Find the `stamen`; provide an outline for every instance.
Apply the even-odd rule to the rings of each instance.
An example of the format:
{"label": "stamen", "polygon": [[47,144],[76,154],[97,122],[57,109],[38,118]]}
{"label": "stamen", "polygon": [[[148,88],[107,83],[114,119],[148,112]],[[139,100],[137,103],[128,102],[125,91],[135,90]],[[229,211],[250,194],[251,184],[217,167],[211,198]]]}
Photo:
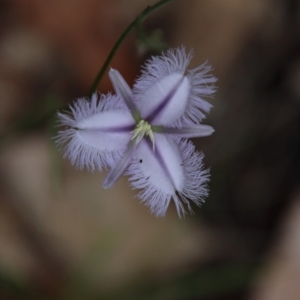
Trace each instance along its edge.
{"label": "stamen", "polygon": [[135,140],[135,143],[138,144],[145,135],[149,136],[153,146],[153,151],[155,151],[155,146],[154,135],[151,126],[147,121],[143,120],[141,120],[137,125],[135,129],[132,131],[133,135],[131,139],[131,140]]}

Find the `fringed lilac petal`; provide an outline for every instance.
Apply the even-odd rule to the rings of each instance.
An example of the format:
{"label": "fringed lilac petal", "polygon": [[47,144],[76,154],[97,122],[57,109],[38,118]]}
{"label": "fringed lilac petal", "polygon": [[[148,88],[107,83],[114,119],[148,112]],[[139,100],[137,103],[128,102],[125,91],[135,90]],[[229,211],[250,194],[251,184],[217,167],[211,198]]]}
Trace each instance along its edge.
{"label": "fringed lilac petal", "polygon": [[110,166],[114,166],[126,149],[127,145],[131,138],[131,133],[135,123],[129,111],[123,108],[124,107],[115,96],[108,95],[106,98],[102,97],[102,101],[98,102],[97,97],[93,97],[91,103],[84,99],[79,99],[71,108],[72,115],[58,113],[60,124],[68,127],[64,130],[59,131],[56,141],[61,147],[64,154],[64,158],[68,158],[72,164],[81,169],[86,166],[90,171],[101,170]]}
{"label": "fringed lilac petal", "polygon": [[207,62],[192,70],[186,72],[187,67],[192,57],[192,52],[186,53],[184,47],[169,50],[161,56],[157,57],[153,57],[147,61],[142,71],[142,74],[135,84],[133,90],[138,107],[142,112],[145,100],[140,102],[140,100],[143,96],[150,89],[159,81],[165,77],[174,74],[179,74],[187,79],[187,85],[189,88],[187,103],[184,110],[179,118],[176,119],[176,123],[170,124],[172,123],[165,124],[155,123],[155,125],[174,125],[178,126],[189,125],[193,123],[199,124],[205,117],[205,113],[209,112],[212,106],[210,103],[203,99],[203,97],[212,96],[216,89],[214,83],[218,80],[209,73],[212,69],[210,65]]}
{"label": "fringed lilac petal", "polygon": [[175,200],[176,207],[179,212],[183,210],[182,203],[177,200],[176,191],[182,191],[184,187],[184,168],[182,164],[183,162],[178,148],[176,144],[166,136],[158,134],[155,134],[155,150],[154,152],[150,141],[144,138],[138,145],[131,163],[128,168],[126,174],[130,176],[129,180],[134,189],[143,189],[138,195],[142,202],[146,204],[150,208],[151,212],[157,216],[164,216],[172,198]]}
{"label": "fringed lilac petal", "polygon": [[130,87],[129,87],[127,83],[122,76],[118,71],[114,69],[110,69],[109,74],[110,79],[117,94],[123,99],[130,111],[134,114],[138,111],[135,103],[134,103],[132,91]]}
{"label": "fringed lilac petal", "polygon": [[122,175],[128,166],[130,162],[132,153],[133,153],[135,146],[136,148],[136,143],[132,140],[128,145],[128,146],[125,152],[121,158],[116,165],[112,168],[110,170],[104,180],[102,185],[104,189],[108,189],[112,187],[115,183]]}
{"label": "fringed lilac petal", "polygon": [[211,135],[214,131],[214,130],[211,126],[207,125],[194,125],[194,124],[190,127],[174,128],[166,127],[162,127],[161,130],[162,133],[169,134],[182,138],[192,138],[203,137]]}
{"label": "fringed lilac petal", "polygon": [[148,89],[138,97],[140,106],[140,111],[142,118],[146,120],[153,125],[168,125],[172,124],[181,117],[184,113],[188,104],[190,87],[188,78],[179,73],[172,73],[172,74],[165,76],[158,80]]}
{"label": "fringed lilac petal", "polygon": [[[151,213],[158,217],[164,216],[171,201],[173,199],[179,217],[181,217],[186,213],[184,203],[188,208],[189,212],[192,213],[192,209],[189,200],[199,206],[204,202],[204,198],[208,195],[207,183],[209,180],[209,174],[208,170],[203,170],[202,160],[204,156],[200,153],[195,151],[195,148],[192,143],[184,139],[169,139],[161,135],[156,135],[156,151],[160,144],[159,154],[164,151],[163,161],[167,167],[163,167],[158,158],[159,155],[154,153],[148,143],[143,141],[139,145],[136,154],[127,170],[131,184],[134,189],[142,189],[138,196],[144,204],[150,208]],[[174,184],[176,177],[177,185]]]}

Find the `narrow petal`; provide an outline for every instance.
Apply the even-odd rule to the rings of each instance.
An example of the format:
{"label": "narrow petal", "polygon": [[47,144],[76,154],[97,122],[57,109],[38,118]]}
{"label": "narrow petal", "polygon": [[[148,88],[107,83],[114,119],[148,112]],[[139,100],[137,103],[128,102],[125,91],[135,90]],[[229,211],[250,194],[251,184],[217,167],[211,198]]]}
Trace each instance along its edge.
{"label": "narrow petal", "polygon": [[185,139],[192,138],[203,137],[211,135],[214,131],[214,130],[211,126],[207,125],[193,125],[190,127],[174,128],[166,127],[156,128],[156,131],[161,132],[167,134],[171,134],[181,138],[187,138]]}
{"label": "narrow petal", "polygon": [[129,179],[133,188],[136,189],[143,189],[138,196],[146,205],[150,207],[151,212],[158,216],[164,216],[172,198],[175,200],[176,207],[179,212],[183,210],[182,203],[177,200],[176,191],[182,191],[184,188],[184,169],[182,165],[182,159],[178,147],[174,142],[163,135],[155,134],[155,151],[153,151],[152,145],[149,139],[145,138],[138,145],[133,158],[132,162],[129,167],[127,173],[130,177]]}
{"label": "narrow petal", "polygon": [[123,174],[130,163],[132,154],[136,146],[136,144],[134,141],[130,141],[125,152],[122,156],[118,162],[115,167],[111,168],[106,177],[104,180],[102,185],[104,189],[108,189],[112,187],[116,182]]}
{"label": "narrow petal", "polygon": [[[68,127],[64,130],[60,131],[57,138],[57,143],[62,146],[64,153],[64,157],[69,159],[71,163],[79,168],[87,167],[91,171],[96,169],[100,170],[109,166],[114,166],[124,152],[131,138],[131,131],[133,130],[135,123],[129,111],[125,109],[115,109],[109,110],[113,107],[117,107],[117,104],[113,105],[116,100],[114,96],[109,95],[101,102],[93,101],[89,102],[84,99],[79,99],[71,108],[72,114],[71,116],[59,113],[58,116],[61,124]],[[109,105],[106,101],[113,102]]]}
{"label": "narrow petal", "polygon": [[109,74],[110,79],[117,94],[123,99],[130,111],[134,114],[138,112],[137,108],[133,100],[133,96],[131,88],[128,85],[122,76],[118,71],[114,69],[110,69]]}

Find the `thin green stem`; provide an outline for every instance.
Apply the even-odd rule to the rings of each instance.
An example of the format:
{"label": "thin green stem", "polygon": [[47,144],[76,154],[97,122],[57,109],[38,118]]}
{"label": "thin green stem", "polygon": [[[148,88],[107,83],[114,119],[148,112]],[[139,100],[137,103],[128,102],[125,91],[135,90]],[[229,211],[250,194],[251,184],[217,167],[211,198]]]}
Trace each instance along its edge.
{"label": "thin green stem", "polygon": [[113,58],[116,52],[122,43],[128,35],[134,28],[138,26],[138,24],[144,20],[153,12],[162,6],[174,0],[162,0],[151,6],[148,6],[142,13],[137,16],[135,20],[131,23],[129,25],[117,41],[113,47],[102,67],[96,77],[88,93],[88,97],[91,97],[92,95],[96,90],[106,70]]}

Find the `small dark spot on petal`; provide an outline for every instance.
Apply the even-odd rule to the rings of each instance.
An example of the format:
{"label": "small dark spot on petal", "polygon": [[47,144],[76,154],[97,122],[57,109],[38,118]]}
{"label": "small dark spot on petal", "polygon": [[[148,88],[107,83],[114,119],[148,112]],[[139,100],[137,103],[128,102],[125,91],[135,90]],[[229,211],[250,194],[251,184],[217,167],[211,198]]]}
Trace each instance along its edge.
{"label": "small dark spot on petal", "polygon": [[141,159],[139,161],[141,164],[143,160]]}

